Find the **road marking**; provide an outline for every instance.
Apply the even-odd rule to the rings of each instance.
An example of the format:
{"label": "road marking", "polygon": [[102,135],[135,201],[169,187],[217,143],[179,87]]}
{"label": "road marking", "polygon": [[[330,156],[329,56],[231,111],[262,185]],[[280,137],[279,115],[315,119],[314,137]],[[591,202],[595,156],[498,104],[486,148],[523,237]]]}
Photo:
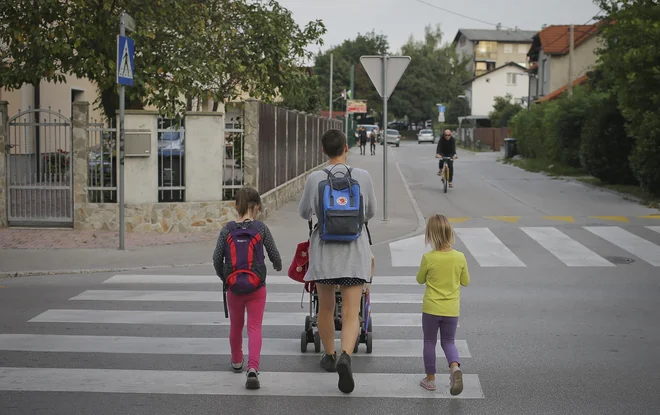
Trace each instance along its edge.
{"label": "road marking", "polygon": [[[31,323],[37,322],[46,323],[82,323],[105,324],[138,324],[171,325],[216,326],[228,326],[230,321],[222,311],[203,312],[121,310],[84,310],[50,309],[27,321]],[[378,327],[421,327],[421,313],[372,313],[374,320],[378,319]],[[263,326],[299,326],[304,327],[306,313],[266,312],[263,321]]]}
{"label": "road marking", "polygon": [[469,221],[470,217],[461,217],[457,218],[448,218],[449,222],[454,223],[465,223],[468,219]]}
{"label": "road marking", "polygon": [[590,216],[590,218],[591,218],[614,221],[620,222],[629,223],[629,221],[627,217],[623,216]]}
{"label": "road marking", "polygon": [[601,266],[614,267],[615,265],[598,255],[581,244],[563,233],[554,227],[521,227],[521,230],[550,252],[556,257],[568,266],[575,267],[582,267]]}
{"label": "road marking", "polygon": [[575,221],[573,216],[544,216],[543,218],[552,220],[561,221],[572,223],[576,222]]}
{"label": "road marking", "polygon": [[653,231],[660,233],[660,226],[647,226],[645,227]]}
{"label": "road marking", "polygon": [[[162,354],[185,355],[230,355],[227,338],[183,338],[111,336],[61,335],[21,334],[0,334],[0,350],[9,351],[36,352],[107,353],[128,354]],[[373,338],[373,353],[367,354],[362,344],[358,353],[351,355],[358,358],[377,357],[402,357],[421,358],[423,349],[423,340],[397,340]],[[262,345],[261,356],[318,356],[313,351],[313,344],[309,344],[307,353],[300,352],[300,339],[265,338]],[[455,343],[461,358],[472,358],[466,340],[456,340]],[[337,338],[335,342],[337,350],[341,350],[341,340]],[[243,344],[248,345],[248,338],[243,338]],[[443,354],[438,340],[438,353]]]}
{"label": "road marking", "polygon": [[[228,371],[173,371],[94,369],[44,368],[0,368],[0,390],[7,391],[76,392],[190,395],[248,395],[271,396],[298,396],[302,397],[317,396],[337,396],[345,399],[358,398],[382,398],[425,399],[454,398],[448,393],[449,386],[447,376],[438,376],[436,383],[438,390],[434,392],[425,390],[419,386],[420,374],[380,373],[354,373],[357,388],[350,394],[344,394],[337,389],[337,373],[312,372],[260,372],[261,390],[246,390],[244,377]],[[478,375],[463,374],[464,389],[457,399],[484,398],[483,392]]]}
{"label": "road marking", "polygon": [[[152,275],[127,274],[123,275],[116,275],[104,281],[103,284],[185,284],[212,284],[221,285],[222,281],[216,275],[178,275],[174,274]],[[373,285],[418,285],[415,280],[415,276],[373,276]],[[275,275],[271,275],[266,277],[266,285],[297,285],[302,292],[303,284],[295,281],[287,276]]]}
{"label": "road marking", "polygon": [[512,223],[516,223],[520,220],[520,216],[484,216],[484,218]]}
{"label": "road marking", "polygon": [[[161,301],[168,302],[223,302],[222,291],[168,291],[124,290],[87,290],[69,300],[88,301],[150,301],[157,302]],[[372,304],[384,303],[385,304],[422,304],[423,295],[419,293],[388,293],[372,292],[370,300]],[[302,297],[300,293],[267,292],[267,303],[300,303]],[[408,277],[414,280],[415,277]]]}
{"label": "road marking", "polygon": [[511,251],[487,228],[454,228],[455,232],[482,268],[483,267],[526,267],[526,265]]}
{"label": "road marking", "polygon": [[660,219],[660,214],[651,214],[653,215],[639,216],[639,218],[652,219]]}
{"label": "road marking", "polygon": [[602,227],[583,227],[587,230],[616,246],[645,261],[654,266],[660,266],[660,246],[654,244],[623,229],[615,226],[604,226]]}
{"label": "road marking", "polygon": [[[420,235],[389,243],[390,249],[392,265],[394,267],[417,267],[420,265],[423,254],[430,251],[431,249],[425,242],[425,235]],[[374,281],[377,281],[377,277],[374,277]]]}

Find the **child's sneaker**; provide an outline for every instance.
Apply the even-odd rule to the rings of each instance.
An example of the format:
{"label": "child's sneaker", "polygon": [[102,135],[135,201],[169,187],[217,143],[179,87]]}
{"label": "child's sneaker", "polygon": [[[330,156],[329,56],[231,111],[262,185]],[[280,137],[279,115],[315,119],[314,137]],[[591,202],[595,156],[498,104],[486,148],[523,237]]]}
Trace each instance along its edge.
{"label": "child's sneaker", "polygon": [[424,388],[430,391],[435,391],[436,389],[435,381],[428,380],[426,377],[420,381],[420,385]]}
{"label": "child's sneaker", "polygon": [[247,372],[246,388],[249,389],[259,389],[260,387],[260,383],[258,377],[258,373],[255,368],[250,368]]}
{"label": "child's sneaker", "polygon": [[450,376],[450,394],[453,396],[459,395],[462,392],[463,388],[462,371],[458,368],[452,370]]}
{"label": "child's sneaker", "polygon": [[329,372],[335,372],[336,370],[336,351],[333,355],[329,355],[325,353],[324,354],[320,362],[320,367]]}
{"label": "child's sneaker", "polygon": [[236,363],[232,362],[231,363],[232,370],[236,373],[240,373],[242,371],[244,359],[240,363]]}
{"label": "child's sneaker", "polygon": [[339,374],[338,388],[341,392],[349,394],[353,391],[355,386],[351,368],[351,358],[346,352],[342,352],[342,353],[338,360],[337,359],[336,369]]}

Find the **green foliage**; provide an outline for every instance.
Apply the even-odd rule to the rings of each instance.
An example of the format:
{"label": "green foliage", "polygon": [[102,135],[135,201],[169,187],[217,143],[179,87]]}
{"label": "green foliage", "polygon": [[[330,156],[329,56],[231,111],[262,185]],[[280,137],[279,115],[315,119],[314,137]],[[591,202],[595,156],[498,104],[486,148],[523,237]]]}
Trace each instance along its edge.
{"label": "green foliage", "polygon": [[532,158],[547,158],[548,154],[548,137],[545,132],[544,125],[544,121],[547,109],[554,106],[552,102],[541,105],[533,105],[529,111],[521,111],[511,119],[509,125],[512,130],[512,134],[516,141],[518,151],[523,157]]}
{"label": "green foliage", "polygon": [[588,173],[608,184],[636,184],[629,161],[629,156],[634,146],[634,141],[626,136],[625,125],[625,120],[617,107],[616,97],[602,93],[594,94],[588,117],[582,129],[580,154],[581,164]]}
{"label": "green foliage", "polygon": [[[408,117],[409,121],[418,123],[438,117],[436,103],[457,103],[456,97],[464,92],[461,83],[470,77],[465,69],[467,61],[460,62],[455,50],[450,44],[442,45],[443,35],[438,25],[434,28],[426,26],[424,39],[417,41],[412,38],[401,48],[401,55],[410,56],[411,62],[392,95],[388,107],[396,118]],[[451,118],[447,122],[457,123],[453,113]],[[457,115],[467,115],[467,111]]]}
{"label": "green foliage", "polygon": [[312,114],[318,114],[322,107],[322,103],[321,99],[323,92],[319,84],[319,80],[317,76],[308,76],[305,72],[295,74],[287,85],[282,91],[282,96],[283,100],[281,105],[286,108],[300,111]]}
{"label": "green foliage", "polygon": [[[355,92],[353,99],[367,99],[368,111],[382,112],[382,101],[360,63],[360,56],[367,55],[378,55],[386,53],[390,49],[386,36],[378,35],[372,30],[364,35],[360,34],[354,39],[345,41],[340,45],[334,47],[316,56],[314,70],[318,77],[318,81],[321,87],[322,94],[321,98],[324,109],[328,109],[329,98],[330,66],[330,55],[333,54],[333,94],[335,99],[340,96],[342,89],[350,90],[350,74],[351,66],[355,64],[355,76],[354,80]],[[334,102],[333,108],[338,108],[338,102]]]}
{"label": "green foliage", "polygon": [[458,125],[459,121],[457,118],[470,115],[470,106],[468,100],[463,98],[459,98],[458,96],[455,96],[448,101],[445,113],[445,121],[447,124]]}
{"label": "green foliage", "polygon": [[507,94],[503,97],[495,97],[494,101],[493,110],[488,114],[493,128],[504,127],[508,127],[510,120],[519,112],[523,109],[521,105],[517,103],[513,103],[513,98],[511,94]]}
{"label": "green foliage", "polygon": [[594,95],[590,95],[581,87],[573,88],[573,96],[571,97],[565,92],[557,101],[557,109],[555,114],[550,115],[551,119],[547,120],[549,128],[548,132],[554,140],[554,154],[551,154],[551,159],[556,160],[565,165],[576,168],[581,166],[579,153],[582,129],[585,122],[590,116],[589,112],[592,106],[590,102],[596,97]]}
{"label": "green foliage", "polygon": [[113,117],[117,106],[116,65],[116,41],[120,12],[124,10],[136,20],[136,31],[127,33],[136,43],[134,86],[126,89],[129,107],[156,106],[166,115],[181,112],[191,97],[210,98],[222,102],[248,91],[256,98],[269,99],[289,82],[289,73],[298,69],[301,60],[308,56],[305,47],[310,43],[318,42],[325,29],[320,21],[312,22],[302,29],[297,26],[290,13],[275,1],[252,2],[229,0],[161,0],[146,2],[139,0],[42,0],[38,1],[18,0],[2,3],[0,10],[0,59],[5,63],[12,62],[0,71],[0,84],[10,89],[18,88],[27,83],[35,84],[40,80],[63,82],[65,72],[88,78],[99,86],[106,115]]}
{"label": "green foliage", "polygon": [[602,83],[607,85],[618,100],[618,105],[627,122],[628,134],[636,138],[636,146],[631,155],[631,162],[634,173],[644,189],[660,194],[660,105],[660,72],[659,68],[660,56],[660,4],[653,0],[595,0],[596,4],[608,14],[602,26],[602,37],[605,45],[599,52],[599,68],[601,72]]}

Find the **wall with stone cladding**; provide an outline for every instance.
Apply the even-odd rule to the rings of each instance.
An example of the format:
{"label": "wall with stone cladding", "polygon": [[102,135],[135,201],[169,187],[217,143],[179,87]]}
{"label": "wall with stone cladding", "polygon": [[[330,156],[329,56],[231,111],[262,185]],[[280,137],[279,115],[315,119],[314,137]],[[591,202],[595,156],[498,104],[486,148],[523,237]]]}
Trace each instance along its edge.
{"label": "wall with stone cladding", "polygon": [[[125,206],[125,216],[126,232],[147,233],[151,232],[164,233],[181,233],[219,231],[228,222],[237,218],[234,202],[224,201],[220,202],[157,203],[130,205]],[[118,216],[118,205],[109,203],[99,204],[90,203],[83,207],[79,206],[76,213],[79,222],[77,228],[81,230],[108,231],[119,231]]]}

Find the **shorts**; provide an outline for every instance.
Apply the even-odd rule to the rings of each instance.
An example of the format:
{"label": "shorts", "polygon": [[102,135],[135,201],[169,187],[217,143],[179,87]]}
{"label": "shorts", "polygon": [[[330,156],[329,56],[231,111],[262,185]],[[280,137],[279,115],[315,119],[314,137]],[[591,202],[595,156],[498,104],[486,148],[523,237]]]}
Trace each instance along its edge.
{"label": "shorts", "polygon": [[317,284],[347,286],[360,285],[368,283],[368,281],[364,279],[360,278],[346,277],[339,278],[327,279],[317,280],[313,282]]}

